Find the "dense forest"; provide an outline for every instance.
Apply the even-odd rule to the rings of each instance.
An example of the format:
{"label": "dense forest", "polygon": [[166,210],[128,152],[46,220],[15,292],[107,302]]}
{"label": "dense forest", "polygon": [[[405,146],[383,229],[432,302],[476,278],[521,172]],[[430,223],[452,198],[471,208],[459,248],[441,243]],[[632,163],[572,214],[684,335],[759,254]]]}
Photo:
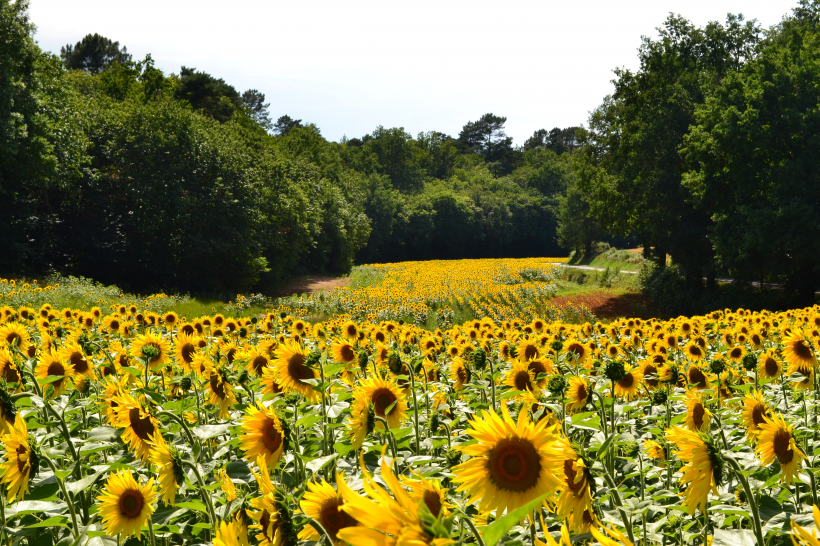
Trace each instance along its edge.
{"label": "dense forest", "polygon": [[738,15],[700,27],[671,14],[654,37],[643,37],[637,70],[615,69],[613,94],[593,110],[584,126],[538,130],[520,146],[504,133],[505,117],[489,113],[468,121],[457,136],[434,131],[411,135],[400,127],[377,127],[368,135],[328,142],[317,125],[283,115],[273,122],[265,95],[254,89],[241,92],[222,79],[187,66],[170,75],[156,68],[150,55],[137,61],[119,43],[95,34],[63,48],[59,57],[37,47],[25,0],[0,0],[0,276],[39,275],[53,271],[90,277],[135,291],[166,290],[213,294],[271,290],[291,276],[308,272],[344,273],[352,264],[439,258],[547,256],[589,250],[595,241],[628,238],[657,263],[656,277],[679,286],[709,291],[719,275],[743,281],[779,282],[805,299],[813,298],[820,274],[820,154],[820,0],[804,0],[779,24],[766,30]]}

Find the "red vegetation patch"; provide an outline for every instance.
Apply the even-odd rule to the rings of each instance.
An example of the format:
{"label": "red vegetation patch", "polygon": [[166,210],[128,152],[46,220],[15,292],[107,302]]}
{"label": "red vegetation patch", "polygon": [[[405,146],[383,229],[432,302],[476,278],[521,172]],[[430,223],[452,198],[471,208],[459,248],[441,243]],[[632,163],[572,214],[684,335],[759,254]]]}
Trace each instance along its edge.
{"label": "red vegetation patch", "polygon": [[657,315],[651,312],[649,303],[643,295],[637,292],[614,293],[605,289],[555,297],[552,301],[555,305],[562,306],[570,304],[577,306],[583,305],[590,309],[596,316],[602,319],[614,319],[622,317],[648,318]]}

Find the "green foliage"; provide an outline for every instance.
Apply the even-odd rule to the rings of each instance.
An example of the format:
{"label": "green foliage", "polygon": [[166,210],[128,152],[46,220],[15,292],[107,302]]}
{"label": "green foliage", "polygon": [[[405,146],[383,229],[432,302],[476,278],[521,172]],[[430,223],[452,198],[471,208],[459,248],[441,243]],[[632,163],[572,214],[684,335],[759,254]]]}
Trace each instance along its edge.
{"label": "green foliage", "polygon": [[83,39],[74,45],[68,44],[61,48],[61,56],[67,69],[85,70],[93,74],[98,74],[102,72],[115,62],[123,65],[129,63],[132,59],[125,46],[119,48],[119,43],[97,34],[87,34]]}

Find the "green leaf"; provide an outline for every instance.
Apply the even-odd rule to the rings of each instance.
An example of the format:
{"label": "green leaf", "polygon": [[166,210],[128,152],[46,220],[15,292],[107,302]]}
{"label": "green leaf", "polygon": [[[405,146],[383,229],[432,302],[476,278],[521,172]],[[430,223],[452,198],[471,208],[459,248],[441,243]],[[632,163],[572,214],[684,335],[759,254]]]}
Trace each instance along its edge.
{"label": "green leaf", "polygon": [[297,427],[302,426],[306,428],[310,427],[322,419],[321,413],[313,413],[311,414],[305,415],[298,420],[296,424]]}
{"label": "green leaf", "polygon": [[188,500],[190,501],[177,502],[176,505],[177,507],[186,508],[193,510],[199,511],[200,512],[207,513],[207,508],[205,504],[200,501],[194,500]]}
{"label": "green leaf", "polygon": [[122,369],[129,373],[133,376],[139,378],[143,375],[142,374],[140,370],[136,368],[132,367],[123,366]]}
{"label": "green leaf", "polygon": [[306,468],[315,474],[330,462],[339,456],[338,452],[333,454],[323,457],[316,458],[306,463]]}
{"label": "green leaf", "polygon": [[78,481],[70,483],[66,483],[66,489],[72,493],[76,493],[86,489],[95,483],[97,479],[104,473],[101,471],[94,474],[88,476]]}
{"label": "green leaf", "polygon": [[542,496],[511,512],[499,519],[492,524],[481,529],[484,538],[485,546],[495,546],[504,535],[543,502],[550,494],[546,494]]}
{"label": "green leaf", "polygon": [[332,364],[324,366],[324,373],[325,377],[331,377],[344,368],[347,365],[343,363],[341,364]]}
{"label": "green leaf", "polygon": [[65,516],[55,516],[47,519],[38,523],[27,526],[26,528],[30,528],[51,527],[55,526],[64,527],[68,527],[67,523],[69,519]]}
{"label": "green leaf", "polygon": [[218,436],[226,434],[231,426],[223,423],[216,425],[203,425],[195,427],[192,430],[193,435],[202,440],[206,440]]}

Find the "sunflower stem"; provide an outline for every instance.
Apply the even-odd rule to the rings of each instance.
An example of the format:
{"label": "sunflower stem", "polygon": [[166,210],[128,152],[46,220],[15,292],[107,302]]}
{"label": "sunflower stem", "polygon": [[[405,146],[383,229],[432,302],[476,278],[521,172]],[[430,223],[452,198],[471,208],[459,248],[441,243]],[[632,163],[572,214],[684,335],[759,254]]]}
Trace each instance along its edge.
{"label": "sunflower stem", "polygon": [[308,524],[312,526],[323,538],[326,538],[329,546],[333,546],[334,542],[332,538],[325,528],[320,524],[322,523],[311,517],[308,520]]}
{"label": "sunflower stem", "polygon": [[612,493],[612,497],[616,505],[629,538],[632,543],[635,541],[631,522],[623,508],[623,503],[616,485],[608,469],[605,468],[604,477]]}
{"label": "sunflower stem", "polygon": [[486,546],[479,532],[471,520],[467,515],[462,513],[459,519],[464,522],[468,525],[472,531],[477,542],[478,546]]}
{"label": "sunflower stem", "polygon": [[495,383],[494,373],[493,358],[492,357],[487,359],[490,369],[490,378],[492,409],[497,412],[496,398]]}
{"label": "sunflower stem", "polygon": [[75,539],[79,536],[79,532],[75,508],[71,497],[69,497],[68,492],[65,487],[64,480],[59,477],[57,473],[57,469],[54,463],[45,453],[41,453],[41,457],[44,459],[51,469],[58,484],[64,496],[67,505],[69,509],[72,522],[72,534]]}
{"label": "sunflower stem", "polygon": [[215,515],[215,511],[209,494],[205,488],[205,484],[198,467],[197,463],[183,459],[184,464],[191,468],[197,480],[201,495],[205,501],[207,507],[211,525],[214,530],[216,529],[216,524],[217,520]]}
{"label": "sunflower stem", "polygon": [[415,450],[416,455],[420,455],[421,451],[421,447],[420,445],[421,439],[419,427],[418,410],[419,410],[417,400],[415,381],[415,371],[410,368],[409,373],[411,380],[411,389],[413,394],[414,412],[414,421],[416,441]]}
{"label": "sunflower stem", "polygon": [[81,461],[78,453],[75,447],[71,441],[70,433],[63,416],[55,411],[47,399],[43,398],[44,405],[58,420],[70,452],[71,452],[73,458],[77,463],[76,469],[79,469]]}
{"label": "sunflower stem", "polygon": [[[191,448],[194,449],[196,443],[193,436],[184,419],[170,412],[163,410],[157,412],[157,416],[166,416],[180,424],[186,435],[189,441]],[[202,447],[200,443],[200,452],[202,451]]]}
{"label": "sunflower stem", "polygon": [[156,538],[154,532],[151,515],[149,514],[147,520],[149,533],[150,541],[151,546],[156,546]]}
{"label": "sunflower stem", "polygon": [[749,502],[752,515],[752,521],[757,542],[760,545],[765,544],[762,531],[761,523],[757,501],[749,484],[747,479],[742,473],[739,465],[732,455],[724,454],[724,459],[728,461],[737,478],[744,490],[747,498]]}

